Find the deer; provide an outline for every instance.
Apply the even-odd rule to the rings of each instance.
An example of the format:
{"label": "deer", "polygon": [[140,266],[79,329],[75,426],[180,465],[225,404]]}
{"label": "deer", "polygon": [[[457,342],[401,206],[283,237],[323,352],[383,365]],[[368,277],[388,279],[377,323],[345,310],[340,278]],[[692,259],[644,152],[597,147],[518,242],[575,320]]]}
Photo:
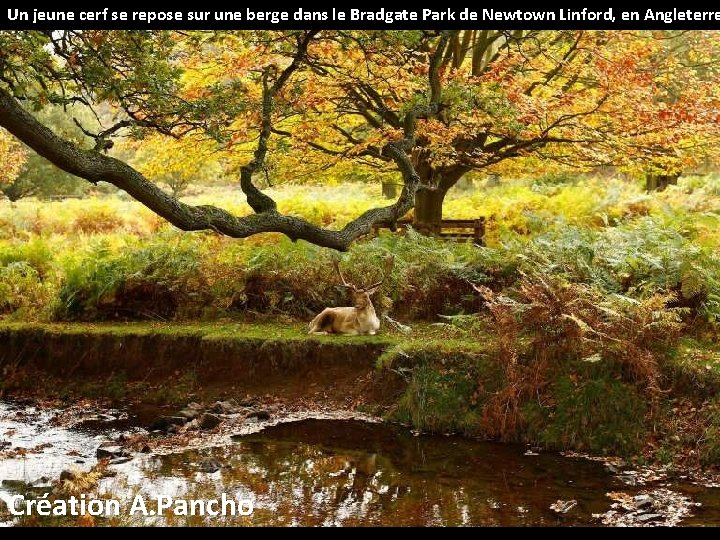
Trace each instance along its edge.
{"label": "deer", "polygon": [[394,257],[390,256],[386,259],[383,279],[378,283],[365,287],[359,287],[347,281],[340,267],[339,260],[335,259],[333,265],[343,287],[351,292],[354,303],[354,307],[327,308],[310,323],[309,335],[375,336],[379,332],[381,324],[371,299],[383,285],[390,274],[394,265]]}

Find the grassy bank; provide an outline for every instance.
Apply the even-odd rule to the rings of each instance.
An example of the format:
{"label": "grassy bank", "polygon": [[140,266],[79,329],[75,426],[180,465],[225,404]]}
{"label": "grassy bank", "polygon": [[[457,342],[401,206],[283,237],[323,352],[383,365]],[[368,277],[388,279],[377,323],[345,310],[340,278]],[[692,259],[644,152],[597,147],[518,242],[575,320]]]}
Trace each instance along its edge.
{"label": "grassy bank", "polygon": [[549,449],[585,451],[662,462],[713,465],[720,459],[720,402],[714,396],[720,386],[720,351],[707,344],[685,339],[659,360],[656,383],[661,391],[652,390],[617,358],[600,361],[567,357],[541,367],[530,361],[531,340],[523,338],[516,363],[510,365],[489,330],[490,320],[483,339],[476,328],[471,335],[455,327],[416,326],[412,336],[391,334],[375,338],[306,338],[302,327],[283,325],[143,325],[43,325],[7,324],[0,327],[0,369],[4,374],[1,392],[11,396],[33,392],[36,396],[75,399],[82,397],[106,399],[119,403],[131,400],[161,405],[182,405],[192,400],[272,395],[275,400],[327,407],[349,407],[375,413],[421,430],[535,444]]}

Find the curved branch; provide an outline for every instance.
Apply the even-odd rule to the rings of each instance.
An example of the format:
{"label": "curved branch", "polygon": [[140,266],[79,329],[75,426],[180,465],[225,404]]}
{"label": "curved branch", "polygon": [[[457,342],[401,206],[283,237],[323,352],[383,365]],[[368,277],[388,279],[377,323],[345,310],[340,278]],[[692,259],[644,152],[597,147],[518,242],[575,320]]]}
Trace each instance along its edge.
{"label": "curved branch", "polygon": [[274,101],[274,90],[269,87],[269,78],[270,70],[265,70],[262,77],[263,91],[262,116],[262,125],[257,149],[254,154],[254,160],[241,168],[241,187],[247,198],[247,202],[256,213],[273,212],[277,210],[277,205],[275,201],[255,186],[252,177],[264,164],[268,151],[268,145],[272,132],[272,117]]}
{"label": "curved branch", "polygon": [[398,201],[391,206],[370,210],[338,232],[320,228],[302,219],[283,215],[274,210],[245,217],[237,217],[222,209],[211,206],[197,207],[185,204],[162,190],[129,165],[119,160],[94,151],[86,151],[58,136],[20,106],[16,99],[4,89],[0,87],[0,125],[40,155],[61,169],[95,184],[102,181],[107,182],[123,190],[142,204],[180,229],[186,231],[211,230],[233,238],[244,238],[263,233],[281,233],[294,240],[305,240],[319,246],[346,252],[355,240],[368,234],[377,223],[397,221],[413,208],[420,180],[407,153],[407,146],[414,138],[414,132],[404,134],[406,139],[389,143],[385,148],[385,154],[395,161],[404,178],[405,186]]}
{"label": "curved branch", "polygon": [[275,98],[287,83],[295,72],[299,70],[307,55],[308,47],[319,31],[309,31],[297,39],[297,48],[292,63],[282,71],[273,85],[269,83],[270,76],[274,68],[268,68],[264,70],[262,77],[263,92],[262,97],[262,122],[258,144],[253,160],[241,168],[241,187],[247,198],[248,203],[257,214],[277,211],[277,203],[270,197],[257,188],[253,182],[253,175],[263,167],[268,151],[269,142],[273,132],[273,117]]}

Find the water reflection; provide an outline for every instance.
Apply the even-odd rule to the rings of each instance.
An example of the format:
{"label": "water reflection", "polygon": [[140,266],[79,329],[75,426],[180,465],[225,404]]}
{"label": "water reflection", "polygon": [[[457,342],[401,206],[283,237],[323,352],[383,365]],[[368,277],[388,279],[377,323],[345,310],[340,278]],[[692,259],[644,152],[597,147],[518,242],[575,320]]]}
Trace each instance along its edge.
{"label": "water reflection", "polygon": [[[254,525],[392,525],[396,526],[453,525],[473,525],[492,526],[593,524],[592,514],[607,511],[608,503],[604,493],[620,487],[599,464],[567,460],[555,455],[525,456],[523,448],[475,442],[457,438],[414,437],[405,431],[386,426],[340,421],[307,421],[275,427],[259,434],[237,439],[235,445],[210,450],[150,458],[144,465],[144,478],[135,478],[145,491],[183,496],[207,497],[225,493],[256,500],[256,512],[251,521]],[[557,499],[578,501],[578,507],[566,516],[558,517],[549,508]]]}

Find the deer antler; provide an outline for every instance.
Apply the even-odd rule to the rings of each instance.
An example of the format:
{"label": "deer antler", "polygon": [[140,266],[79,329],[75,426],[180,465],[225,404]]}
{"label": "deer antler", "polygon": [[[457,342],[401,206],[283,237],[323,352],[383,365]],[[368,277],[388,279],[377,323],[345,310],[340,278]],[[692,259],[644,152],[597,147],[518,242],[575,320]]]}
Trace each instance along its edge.
{"label": "deer antler", "polygon": [[383,278],[380,282],[365,288],[364,290],[367,291],[378,288],[384,284],[388,276],[391,274],[394,267],[395,258],[393,255],[389,255],[385,261]]}
{"label": "deer antler", "polygon": [[340,268],[339,259],[333,258],[333,264],[334,268],[344,287],[352,289],[356,289],[356,287],[348,282],[345,278]]}

